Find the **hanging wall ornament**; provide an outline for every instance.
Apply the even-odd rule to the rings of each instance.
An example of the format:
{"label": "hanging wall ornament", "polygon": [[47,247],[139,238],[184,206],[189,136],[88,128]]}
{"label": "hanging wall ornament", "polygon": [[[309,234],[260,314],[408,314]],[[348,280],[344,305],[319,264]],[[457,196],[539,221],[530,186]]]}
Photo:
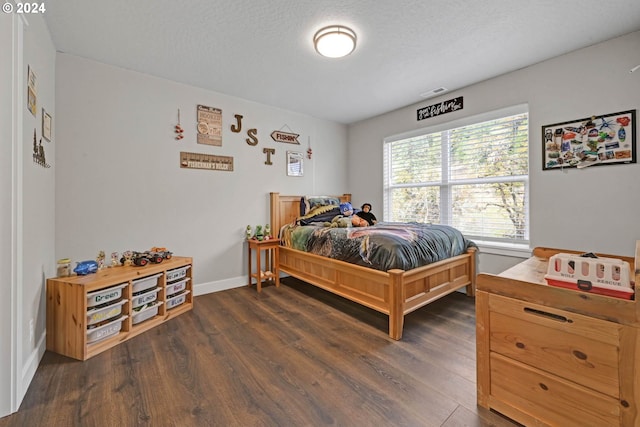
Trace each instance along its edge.
{"label": "hanging wall ornament", "polygon": [[310,137],[308,137],[308,144],[307,155],[308,159],[311,159],[312,157],[312,149],[310,145]]}
{"label": "hanging wall ornament", "polygon": [[37,143],[36,130],[34,128],[33,147],[33,161],[37,164],[45,168],[49,168],[52,166],[48,164],[47,165],[45,155],[44,148],[42,144],[42,137],[40,140],[39,144]]}
{"label": "hanging wall ornament", "polygon": [[183,132],[184,132],[183,128],[181,127],[180,118],[180,109],[178,109],[178,122],[176,126],[175,127],[175,131],[176,135],[175,138],[176,140],[180,140],[184,138]]}

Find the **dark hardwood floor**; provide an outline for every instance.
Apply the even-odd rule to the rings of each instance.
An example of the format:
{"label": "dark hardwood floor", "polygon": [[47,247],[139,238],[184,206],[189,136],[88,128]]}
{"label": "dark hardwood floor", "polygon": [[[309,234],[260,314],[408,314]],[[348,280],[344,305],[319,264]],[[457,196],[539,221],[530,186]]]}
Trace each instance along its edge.
{"label": "dark hardwood floor", "polygon": [[254,287],[244,287],[196,297],[193,310],[84,362],[46,352],[18,412],[0,420],[0,427],[27,426],[180,426],[439,426],[516,426],[501,415],[476,407],[474,299],[456,292],[407,316],[402,341],[394,341],[387,336],[388,317],[291,278],[284,278],[282,287],[266,286],[259,295]]}

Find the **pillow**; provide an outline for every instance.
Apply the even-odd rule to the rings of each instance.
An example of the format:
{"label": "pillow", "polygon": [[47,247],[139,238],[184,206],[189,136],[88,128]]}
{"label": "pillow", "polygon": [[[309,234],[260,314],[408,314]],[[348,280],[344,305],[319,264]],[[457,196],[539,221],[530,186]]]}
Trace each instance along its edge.
{"label": "pillow", "polygon": [[318,206],[339,206],[340,202],[339,198],[332,196],[302,196],[300,202],[300,216],[306,215],[314,208]]}
{"label": "pillow", "polygon": [[321,222],[330,221],[336,216],[340,214],[339,206],[334,205],[328,205],[324,206],[317,206],[312,209],[309,213],[303,216],[299,217],[297,223],[300,225],[309,225],[316,222]]}

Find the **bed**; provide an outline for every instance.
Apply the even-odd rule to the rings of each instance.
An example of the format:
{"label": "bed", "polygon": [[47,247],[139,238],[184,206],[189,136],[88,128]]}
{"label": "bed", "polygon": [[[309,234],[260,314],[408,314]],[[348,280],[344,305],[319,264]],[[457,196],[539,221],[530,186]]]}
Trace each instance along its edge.
{"label": "bed", "polygon": [[[465,287],[467,295],[474,296],[475,283],[476,247],[470,246],[462,254],[409,270],[394,268],[384,271],[331,258],[310,253],[281,244],[279,248],[279,267],[282,272],[355,302],[385,314],[389,317],[389,335],[392,339],[401,340],[405,315],[437,299]],[[278,232],[284,226],[295,222],[300,216],[300,205],[302,196],[289,195],[285,196],[273,191],[270,195],[270,222],[273,232]],[[350,193],[337,197],[342,202],[351,201]]]}

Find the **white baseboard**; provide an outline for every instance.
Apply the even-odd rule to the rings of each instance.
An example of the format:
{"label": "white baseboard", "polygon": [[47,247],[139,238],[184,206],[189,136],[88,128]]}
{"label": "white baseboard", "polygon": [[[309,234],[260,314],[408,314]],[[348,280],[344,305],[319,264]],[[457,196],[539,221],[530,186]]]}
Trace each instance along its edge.
{"label": "white baseboard", "polygon": [[[46,349],[46,331],[40,337],[36,346],[30,354],[22,368],[20,384],[17,393],[17,402],[22,402],[37,370],[37,369]],[[15,411],[19,410],[15,407]]]}
{"label": "white baseboard", "polygon": [[196,296],[240,287],[247,285],[247,276],[239,276],[239,277],[210,282],[194,285],[193,289],[194,293],[193,295]]}

